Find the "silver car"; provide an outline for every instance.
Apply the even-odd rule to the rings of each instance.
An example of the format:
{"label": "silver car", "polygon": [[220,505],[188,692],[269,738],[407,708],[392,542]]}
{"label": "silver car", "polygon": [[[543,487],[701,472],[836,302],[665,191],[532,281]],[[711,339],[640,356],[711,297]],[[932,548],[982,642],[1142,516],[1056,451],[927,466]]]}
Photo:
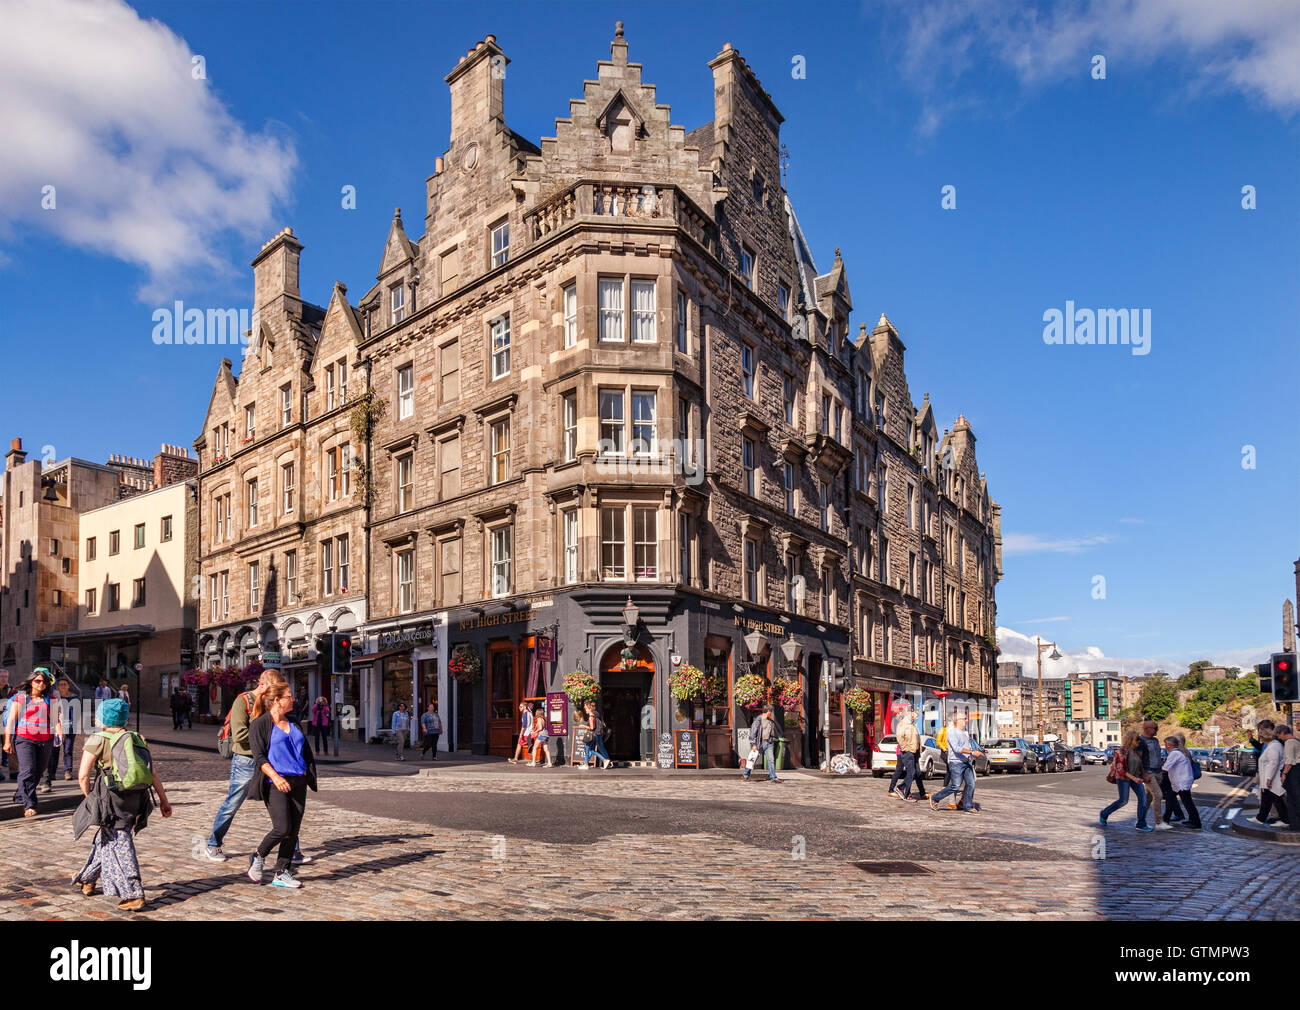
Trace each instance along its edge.
{"label": "silver car", "polygon": [[989,743],[986,748],[991,771],[1011,771],[1020,773],[1037,771],[1039,762],[1037,754],[1031,745],[1024,738],[997,738]]}
{"label": "silver car", "polygon": [[[873,776],[882,777],[887,773],[892,774],[897,765],[897,739],[894,734],[883,736],[871,753],[871,771]],[[922,749],[918,764],[918,774],[923,779],[946,775],[946,759],[933,737],[922,737]]]}

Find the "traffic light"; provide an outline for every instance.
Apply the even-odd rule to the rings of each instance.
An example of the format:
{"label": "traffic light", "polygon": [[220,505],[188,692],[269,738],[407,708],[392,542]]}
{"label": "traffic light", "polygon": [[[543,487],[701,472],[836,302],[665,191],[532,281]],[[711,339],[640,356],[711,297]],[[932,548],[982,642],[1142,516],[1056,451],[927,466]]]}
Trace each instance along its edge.
{"label": "traffic light", "polygon": [[1300,681],[1297,681],[1296,670],[1296,652],[1284,652],[1271,655],[1272,673],[1272,696],[1274,701],[1278,703],[1294,702],[1300,699]]}
{"label": "traffic light", "polygon": [[1256,664],[1256,671],[1259,684],[1259,689],[1262,694],[1272,696],[1272,663]]}
{"label": "traffic light", "polygon": [[351,669],[351,635],[344,633],[335,633],[331,635],[332,641],[333,670],[335,674],[349,673]]}

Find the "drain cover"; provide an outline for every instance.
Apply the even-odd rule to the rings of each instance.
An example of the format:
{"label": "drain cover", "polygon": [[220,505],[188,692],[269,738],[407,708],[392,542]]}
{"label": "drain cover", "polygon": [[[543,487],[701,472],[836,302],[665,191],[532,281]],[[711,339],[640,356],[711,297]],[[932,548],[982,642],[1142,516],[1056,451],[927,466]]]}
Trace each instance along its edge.
{"label": "drain cover", "polygon": [[867,873],[874,875],[927,875],[934,872],[916,863],[907,861],[855,861],[850,864]]}

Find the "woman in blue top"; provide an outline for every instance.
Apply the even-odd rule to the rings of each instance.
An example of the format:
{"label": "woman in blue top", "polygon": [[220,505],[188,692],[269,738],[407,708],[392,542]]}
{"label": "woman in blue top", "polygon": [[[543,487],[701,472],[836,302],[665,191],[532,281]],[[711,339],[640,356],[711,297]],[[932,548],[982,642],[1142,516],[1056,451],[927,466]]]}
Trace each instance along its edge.
{"label": "woman in blue top", "polygon": [[272,885],[297,889],[301,884],[292,874],[292,861],[304,812],[307,788],[317,789],[315,760],[310,745],[300,727],[288,718],[295,704],[291,688],[282,678],[275,677],[256,695],[249,732],[255,770],[249,785],[249,796],[265,803],[273,826],[250,859],[248,877],[257,883],[262,883],[266,856],[279,847]]}

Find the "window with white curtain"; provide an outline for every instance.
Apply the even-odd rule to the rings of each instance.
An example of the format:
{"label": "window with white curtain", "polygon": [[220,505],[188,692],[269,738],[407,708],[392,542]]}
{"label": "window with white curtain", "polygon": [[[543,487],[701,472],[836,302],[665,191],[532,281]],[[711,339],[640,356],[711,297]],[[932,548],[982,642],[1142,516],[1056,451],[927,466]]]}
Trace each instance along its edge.
{"label": "window with white curtain", "polygon": [[577,336],[577,309],[576,284],[569,284],[563,290],[563,346],[568,349],[576,344]]}
{"label": "window with white curtain", "polygon": [[632,342],[651,343],[656,342],[656,285],[654,280],[631,280],[632,321]]}
{"label": "window with white curtain", "polygon": [[622,342],[624,338],[623,284],[622,278],[600,278],[598,282],[598,299],[599,339],[605,341]]}

